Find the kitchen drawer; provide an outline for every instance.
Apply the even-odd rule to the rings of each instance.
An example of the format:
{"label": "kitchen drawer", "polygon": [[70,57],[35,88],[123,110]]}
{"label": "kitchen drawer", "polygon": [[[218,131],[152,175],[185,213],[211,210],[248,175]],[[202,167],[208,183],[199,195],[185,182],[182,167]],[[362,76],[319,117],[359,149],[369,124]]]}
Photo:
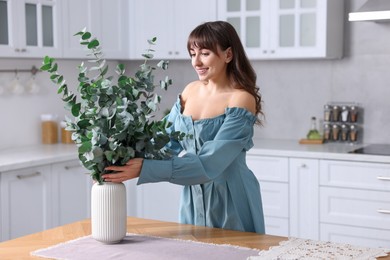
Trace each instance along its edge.
{"label": "kitchen drawer", "polygon": [[367,189],[389,191],[390,189],[390,164],[380,163],[349,162],[341,161],[321,160],[320,165],[320,185],[325,186],[332,186],[337,187]]}
{"label": "kitchen drawer", "polygon": [[367,247],[379,247],[390,248],[390,231],[383,229],[376,229],[356,227],[347,226],[343,225],[325,224],[320,224],[320,240],[324,241],[328,241],[340,243],[344,243]]}
{"label": "kitchen drawer", "polygon": [[260,184],[261,192],[263,206],[264,216],[283,217],[288,217],[289,215],[288,187],[288,183],[266,182],[260,180]]}
{"label": "kitchen drawer", "polygon": [[320,187],[320,223],[330,223],[373,228],[386,229],[390,232],[390,192],[351,189],[347,189],[326,187]]}
{"label": "kitchen drawer", "polygon": [[289,236],[289,221],[287,218],[269,217],[265,216],[265,230],[266,234],[270,235],[281,236]]}
{"label": "kitchen drawer", "polygon": [[250,168],[259,180],[271,181],[288,182],[288,158],[281,157],[263,156],[251,155],[247,155],[246,159],[248,167]]}

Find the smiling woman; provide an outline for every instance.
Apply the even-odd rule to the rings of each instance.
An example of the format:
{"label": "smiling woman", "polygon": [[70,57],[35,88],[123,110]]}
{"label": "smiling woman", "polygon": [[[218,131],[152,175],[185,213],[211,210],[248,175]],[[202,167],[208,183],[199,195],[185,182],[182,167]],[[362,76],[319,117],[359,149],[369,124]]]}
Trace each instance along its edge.
{"label": "smiling woman", "polygon": [[102,175],[106,181],[118,182],[139,177],[138,184],[166,181],[184,186],[180,209],[180,221],[184,223],[228,229],[264,233],[264,221],[259,183],[253,173],[248,169],[245,159],[247,151],[253,147],[253,128],[255,123],[260,121],[258,117],[261,113],[261,97],[256,86],[256,75],[245,53],[237,33],[229,23],[221,21],[203,23],[192,31],[188,39],[188,48],[193,66],[200,80],[189,83],[177,100],[166,119],[173,124],[167,129],[168,132],[177,131],[191,135],[193,139],[173,140],[165,146],[174,154],[170,159],[161,161],[146,159],[130,160],[125,167],[114,166],[105,168],[116,173]]}

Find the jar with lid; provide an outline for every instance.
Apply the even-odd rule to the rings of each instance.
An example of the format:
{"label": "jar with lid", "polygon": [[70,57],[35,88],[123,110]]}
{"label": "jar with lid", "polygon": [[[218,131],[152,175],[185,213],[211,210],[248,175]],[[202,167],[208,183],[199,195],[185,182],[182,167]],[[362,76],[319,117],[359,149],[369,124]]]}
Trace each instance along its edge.
{"label": "jar with lid", "polygon": [[353,125],[350,126],[349,136],[349,140],[352,142],[357,142],[358,134],[358,130],[357,126]]}
{"label": "jar with lid", "polygon": [[41,117],[41,125],[42,143],[45,144],[51,144],[58,143],[58,132],[57,115],[47,114],[42,114]]}
{"label": "jar with lid", "polygon": [[331,112],[332,110],[330,106],[328,105],[324,105],[324,121],[327,122],[331,121]]}
{"label": "jar with lid", "polygon": [[332,138],[334,141],[338,141],[339,139],[340,129],[339,125],[335,124],[333,124],[332,129]]}
{"label": "jar with lid", "polygon": [[329,124],[325,124],[324,127],[324,131],[323,129],[324,135],[324,140],[328,141],[331,140],[331,128]]}
{"label": "jar with lid", "polygon": [[350,109],[350,120],[352,123],[356,123],[358,118],[358,107],[356,106],[351,106]]}
{"label": "jar with lid", "polygon": [[74,143],[71,137],[72,137],[72,132],[66,130],[66,126],[67,126],[65,121],[61,121],[60,125],[61,129],[61,142],[64,144],[69,144]]}
{"label": "jar with lid", "polygon": [[332,112],[332,120],[333,122],[337,122],[339,121],[340,107],[336,105],[334,107],[333,105]]}
{"label": "jar with lid", "polygon": [[348,122],[349,118],[349,110],[347,106],[342,106],[341,109],[340,117],[342,122]]}
{"label": "jar with lid", "polygon": [[341,126],[341,132],[340,137],[341,135],[341,140],[345,142],[346,141],[348,141],[349,128],[348,125],[344,124],[342,125]]}

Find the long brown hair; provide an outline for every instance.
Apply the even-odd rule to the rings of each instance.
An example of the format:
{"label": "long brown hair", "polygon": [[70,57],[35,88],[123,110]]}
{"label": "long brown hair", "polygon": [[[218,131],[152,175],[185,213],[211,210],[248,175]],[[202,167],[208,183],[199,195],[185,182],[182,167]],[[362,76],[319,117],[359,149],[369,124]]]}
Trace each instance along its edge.
{"label": "long brown hair", "polygon": [[261,123],[257,115],[263,115],[262,108],[262,98],[259,89],[256,85],[256,80],[257,76],[246,54],[240,39],[236,31],[232,25],[224,21],[213,21],[204,23],[196,27],[189,35],[187,45],[188,53],[194,47],[208,49],[218,54],[218,45],[223,51],[230,47],[232,51],[233,55],[232,61],[228,63],[227,70],[227,74],[235,83],[235,87],[238,88],[243,89],[252,95],[256,101],[256,110],[257,122]]}

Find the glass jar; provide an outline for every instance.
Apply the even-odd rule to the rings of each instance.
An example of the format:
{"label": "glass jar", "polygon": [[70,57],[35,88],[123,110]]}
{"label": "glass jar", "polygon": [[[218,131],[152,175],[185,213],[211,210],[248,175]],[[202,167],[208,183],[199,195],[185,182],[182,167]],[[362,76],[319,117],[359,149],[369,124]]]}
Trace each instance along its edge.
{"label": "glass jar", "polygon": [[341,135],[341,141],[348,141],[349,129],[350,128],[346,125],[345,124],[341,125],[341,132],[340,137]]}
{"label": "glass jar", "polygon": [[357,126],[353,125],[350,126],[349,136],[349,140],[352,142],[357,142],[358,135],[358,131]]}
{"label": "glass jar", "polygon": [[342,106],[340,116],[341,122],[348,122],[349,118],[349,110],[347,106]]}
{"label": "glass jar", "polygon": [[356,123],[358,119],[358,108],[355,106],[351,106],[350,109],[350,120],[352,123]]}
{"label": "glass jar", "polygon": [[331,140],[331,128],[329,124],[325,124],[324,127],[324,140],[328,141]]}
{"label": "glass jar", "polygon": [[41,117],[42,143],[45,144],[51,144],[58,143],[58,130],[57,115],[47,114],[42,114]]}
{"label": "glass jar", "polygon": [[61,142],[64,144],[69,144],[74,143],[71,137],[72,137],[72,132],[66,130],[66,123],[65,121],[61,121],[60,125],[61,129]]}
{"label": "glass jar", "polygon": [[334,141],[338,141],[339,139],[340,129],[339,125],[335,124],[332,127],[332,140]]}
{"label": "glass jar", "polygon": [[339,121],[340,107],[336,105],[334,107],[333,105],[332,112],[332,120],[333,122],[337,122]]}
{"label": "glass jar", "polygon": [[329,105],[325,105],[324,108],[324,121],[328,122],[331,121],[331,112],[332,110],[330,106]]}

